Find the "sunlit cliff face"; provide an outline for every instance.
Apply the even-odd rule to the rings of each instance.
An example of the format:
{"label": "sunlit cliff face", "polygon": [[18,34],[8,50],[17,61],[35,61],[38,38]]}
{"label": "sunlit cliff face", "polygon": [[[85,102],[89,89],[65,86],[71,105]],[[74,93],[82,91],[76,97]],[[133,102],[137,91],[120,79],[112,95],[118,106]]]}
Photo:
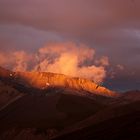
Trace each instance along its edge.
{"label": "sunlit cliff face", "polygon": [[98,85],[92,81],[87,79],[75,77],[71,77],[61,74],[52,73],[36,72],[24,72],[20,73],[21,72],[17,73],[16,74],[17,77],[22,77],[26,82],[27,83],[36,88],[42,89],[46,89],[51,88],[60,87],[68,89],[75,89],[79,91],[84,91],[96,94],[107,96],[116,96],[116,94],[112,91],[102,86]]}
{"label": "sunlit cliff face", "polygon": [[14,72],[6,70],[0,67],[0,78],[10,81],[10,84],[14,83],[15,84],[19,84],[26,88],[33,88],[43,90],[53,89],[54,93],[55,91],[55,89],[59,89],[58,92],[60,89],[67,90],[71,90],[80,91],[80,93],[88,94],[92,96],[92,92],[94,96],[96,94],[106,96],[111,96],[113,97],[118,95],[115,92],[108,89],[102,86],[97,84],[90,80],[83,78],[67,76],[62,74],[53,73],[45,72]]}
{"label": "sunlit cliff face", "polygon": [[95,53],[94,49],[89,47],[84,44],[78,44],[71,42],[67,42],[63,43],[50,43],[41,48],[36,52],[34,54],[28,53],[24,51],[19,51],[9,52],[9,51],[5,53],[4,52],[0,52],[0,65],[11,68],[12,70],[17,71],[38,71],[58,73],[67,75],[91,79],[95,81],[93,82],[99,83],[103,81],[105,79],[106,75],[106,68],[109,64],[108,59],[106,56],[104,56],[98,59],[96,59]]}

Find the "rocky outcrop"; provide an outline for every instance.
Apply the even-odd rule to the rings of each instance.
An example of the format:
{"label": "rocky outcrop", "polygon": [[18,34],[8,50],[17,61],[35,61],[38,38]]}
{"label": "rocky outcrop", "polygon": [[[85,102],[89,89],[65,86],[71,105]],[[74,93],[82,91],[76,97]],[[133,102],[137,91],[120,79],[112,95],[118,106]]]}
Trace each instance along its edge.
{"label": "rocky outcrop", "polygon": [[58,74],[45,72],[19,72],[15,74],[15,77],[22,77],[22,80],[26,81],[27,86],[28,85],[42,89],[46,89],[52,87],[58,87],[67,88],[85,91],[92,93],[99,94],[107,96],[115,96],[116,94],[112,91],[104,87],[100,86],[96,84],[90,80],[82,78],[74,77],[70,77],[62,74]]}
{"label": "rocky outcrop", "polygon": [[7,71],[6,73],[4,72],[1,73],[0,75],[2,75],[4,73],[4,76],[8,77],[13,80],[16,81],[17,81],[25,86],[34,87],[34,88],[45,89],[56,87],[68,88],[73,89],[80,91],[85,91],[96,94],[107,96],[116,96],[115,92],[112,91],[104,87],[98,85],[92,81],[87,79],[76,77],[72,77],[61,74],[52,73],[48,72],[11,72]]}

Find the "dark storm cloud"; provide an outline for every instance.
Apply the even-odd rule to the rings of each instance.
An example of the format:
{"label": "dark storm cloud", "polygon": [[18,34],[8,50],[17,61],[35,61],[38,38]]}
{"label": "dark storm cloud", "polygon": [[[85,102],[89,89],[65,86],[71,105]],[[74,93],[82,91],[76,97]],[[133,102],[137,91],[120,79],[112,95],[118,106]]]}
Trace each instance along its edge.
{"label": "dark storm cloud", "polygon": [[26,51],[33,51],[37,49],[43,45],[45,44],[43,43],[54,41],[62,41],[65,39],[60,34],[55,32],[38,30],[31,27],[23,26],[15,24],[16,25],[11,24],[9,26],[8,24],[4,25],[0,24],[0,49],[1,51],[10,50],[8,49],[13,50],[17,49],[20,50],[22,49]]}
{"label": "dark storm cloud", "polygon": [[74,32],[76,34],[84,33],[92,31],[91,29],[101,28],[115,26],[113,25],[120,24],[127,22],[128,25],[134,23],[132,22],[136,22],[136,24],[138,24],[140,17],[140,12],[139,8],[140,4],[140,1],[136,0],[132,1],[133,0],[70,0],[39,0],[41,1],[35,0],[1,0],[0,3],[0,18],[2,22],[9,22],[25,24],[37,27],[37,28],[46,29],[52,29],[54,30]]}

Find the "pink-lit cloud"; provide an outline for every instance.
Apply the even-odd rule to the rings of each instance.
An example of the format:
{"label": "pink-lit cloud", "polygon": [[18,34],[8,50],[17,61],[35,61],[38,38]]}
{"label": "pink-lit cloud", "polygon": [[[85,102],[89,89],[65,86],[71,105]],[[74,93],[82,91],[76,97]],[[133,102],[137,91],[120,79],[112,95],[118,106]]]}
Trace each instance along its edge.
{"label": "pink-lit cloud", "polygon": [[[10,66],[12,70],[17,71],[25,71],[29,70],[38,71],[50,72],[59,73],[71,76],[75,76],[92,79],[93,80],[98,83],[102,82],[106,76],[106,66],[109,65],[108,58],[106,57],[102,57],[98,60],[95,59],[95,51],[94,49],[89,47],[84,44],[77,44],[73,42],[64,42],[60,43],[49,43],[47,44],[43,47],[38,50],[38,52],[34,53],[28,53],[24,51],[18,51],[12,52],[0,53],[0,65],[6,66]],[[98,63],[98,67],[96,64],[97,61],[101,63]],[[31,67],[31,63],[32,61],[32,65]],[[10,57],[10,62],[9,60]]]}
{"label": "pink-lit cloud", "polygon": [[96,82],[102,82],[104,79],[106,75],[106,73],[105,66],[109,64],[108,61],[107,57],[103,57],[100,61],[103,62],[98,66],[95,65],[94,54],[95,56],[95,50],[92,48],[90,48],[83,44],[76,44],[71,42],[68,42],[64,43],[54,43],[48,44],[44,47],[40,49],[39,50],[38,58],[40,59],[39,62],[39,63],[36,68],[37,70],[39,67],[40,71],[47,71],[51,72],[60,73],[72,76],[76,76],[88,78],[92,79]]}

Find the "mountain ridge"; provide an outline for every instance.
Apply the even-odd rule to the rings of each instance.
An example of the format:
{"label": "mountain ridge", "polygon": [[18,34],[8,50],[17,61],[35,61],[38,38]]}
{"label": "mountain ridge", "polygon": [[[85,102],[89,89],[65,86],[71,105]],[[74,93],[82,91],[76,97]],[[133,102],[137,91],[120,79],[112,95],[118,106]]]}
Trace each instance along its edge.
{"label": "mountain ridge", "polygon": [[24,85],[28,87],[30,87],[30,86],[38,89],[42,89],[42,90],[56,87],[67,88],[78,90],[86,91],[92,94],[93,93],[98,95],[109,96],[114,97],[118,95],[115,92],[108,89],[95,83],[92,81],[84,78],[74,77],[67,76],[63,74],[60,74],[48,72],[13,72],[5,69],[1,67],[0,68],[0,77],[7,78],[11,80],[15,81]]}

